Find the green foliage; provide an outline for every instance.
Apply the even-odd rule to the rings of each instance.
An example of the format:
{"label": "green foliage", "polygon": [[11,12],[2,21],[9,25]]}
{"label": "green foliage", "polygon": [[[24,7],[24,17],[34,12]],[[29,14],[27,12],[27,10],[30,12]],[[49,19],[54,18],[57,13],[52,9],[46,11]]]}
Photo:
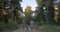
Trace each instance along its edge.
{"label": "green foliage", "polygon": [[[18,19],[19,18],[19,12],[18,11],[22,11],[22,9],[20,5],[21,5],[20,2],[22,2],[22,0],[11,0],[11,1],[8,1],[8,0],[0,0],[0,11],[1,13],[0,13],[0,16],[2,16],[0,19],[2,18],[2,21],[3,19],[5,20],[6,18],[8,22],[9,18],[14,19],[16,15],[16,19]],[[7,13],[6,15],[9,15],[5,17],[5,16],[3,16],[3,11],[5,11]],[[9,6],[9,9],[8,8],[5,8],[6,5],[7,7]],[[5,19],[4,18],[5,18]],[[8,18],[8,19],[7,18]],[[6,22],[6,21],[5,22]]]}
{"label": "green foliage", "polygon": [[0,31],[9,30],[14,30],[20,28],[20,25],[15,23],[7,23],[7,24],[0,22]]}
{"label": "green foliage", "polygon": [[42,1],[43,0],[36,0],[38,5],[40,5]]}
{"label": "green foliage", "polygon": [[20,26],[17,24],[13,23],[9,23],[5,25],[5,28],[7,29],[14,30],[12,29],[16,29]]}
{"label": "green foliage", "polygon": [[28,24],[29,22],[32,18],[32,15],[31,17],[32,13],[31,14],[32,10],[31,12],[31,6],[27,6],[25,10],[25,19]]}
{"label": "green foliage", "polygon": [[[22,9],[20,5],[20,2],[22,2],[22,0],[11,0],[10,2],[7,0],[0,0],[0,31],[5,30],[13,30],[18,28],[19,27],[18,23],[17,25],[18,21],[16,21],[17,23],[16,22],[15,24],[14,18],[16,15],[16,19],[19,20],[19,15],[18,11],[22,11]],[[9,21],[9,19],[12,19],[11,22],[7,23],[1,23],[4,22],[5,19]],[[9,15],[5,17],[5,15],[3,15],[3,11],[7,12],[6,16],[7,15]],[[5,8],[6,5],[9,6],[9,9]],[[12,22],[14,23],[11,23]]]}
{"label": "green foliage", "polygon": [[[36,1],[38,5],[36,10],[37,12],[38,13],[36,18],[38,19],[36,21],[43,23],[41,24],[45,23],[45,25],[47,21],[48,24],[56,24],[55,20],[54,19],[54,8],[52,6],[53,4],[51,0],[47,1],[49,0],[36,0]],[[46,22],[42,22],[42,20],[44,21]],[[45,9],[42,8],[45,7]],[[45,11],[47,12],[44,12]],[[46,14],[46,15],[45,16],[45,14]]]}
{"label": "green foliage", "polygon": [[[60,27],[60,26],[56,26],[56,25],[45,25],[45,26],[43,26],[44,27],[45,32],[60,32],[59,29],[60,29],[59,27]],[[57,29],[58,27],[59,29]]]}
{"label": "green foliage", "polygon": [[4,24],[0,22],[0,31],[4,30],[5,28],[4,29]]}

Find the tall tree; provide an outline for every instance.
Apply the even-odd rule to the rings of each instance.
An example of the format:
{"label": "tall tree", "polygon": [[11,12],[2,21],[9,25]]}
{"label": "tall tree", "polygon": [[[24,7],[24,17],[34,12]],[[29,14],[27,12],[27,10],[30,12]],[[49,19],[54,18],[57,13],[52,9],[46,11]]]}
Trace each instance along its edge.
{"label": "tall tree", "polygon": [[30,6],[27,6],[25,10],[25,18],[27,23],[32,19],[31,16],[31,11],[32,13],[31,8]]}
{"label": "tall tree", "polygon": [[[11,18],[13,18],[14,16],[14,19],[16,15],[16,19],[18,15],[18,11],[22,11],[22,9],[20,5],[20,2],[22,2],[22,0],[0,0],[0,12],[2,13],[0,13],[2,17],[2,20],[5,20],[3,21],[7,23],[10,17]],[[12,16],[13,17],[11,17],[11,16]]]}
{"label": "tall tree", "polygon": [[[44,20],[45,21],[46,19],[46,23],[50,22],[54,22],[54,8],[52,7],[53,3],[53,0],[37,0],[38,7],[37,8],[38,16],[36,17],[40,20],[38,21]],[[40,1],[40,2],[39,3],[39,1]]]}
{"label": "tall tree", "polygon": [[23,0],[11,0],[11,6],[13,10],[14,9],[13,11],[12,9],[13,16],[11,14],[12,17],[15,21],[15,23],[18,18],[19,17],[18,12],[21,11],[22,11],[22,9],[20,5],[20,2]]}

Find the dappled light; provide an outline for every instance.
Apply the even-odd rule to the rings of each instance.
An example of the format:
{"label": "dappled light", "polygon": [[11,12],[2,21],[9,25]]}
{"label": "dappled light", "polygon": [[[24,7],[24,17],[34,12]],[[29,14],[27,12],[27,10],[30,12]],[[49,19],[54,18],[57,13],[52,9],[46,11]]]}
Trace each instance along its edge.
{"label": "dappled light", "polygon": [[0,0],[0,32],[60,32],[60,0]]}

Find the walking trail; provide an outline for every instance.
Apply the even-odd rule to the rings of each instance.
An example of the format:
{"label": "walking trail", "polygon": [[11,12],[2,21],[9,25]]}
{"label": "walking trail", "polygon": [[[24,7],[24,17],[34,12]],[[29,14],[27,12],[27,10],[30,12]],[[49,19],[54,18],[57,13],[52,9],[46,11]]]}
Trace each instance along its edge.
{"label": "walking trail", "polygon": [[[29,32],[44,32],[44,30],[41,26],[38,30],[34,29],[32,30],[34,31],[27,31]],[[11,32],[26,32],[27,32],[26,28],[24,31],[23,30],[22,28],[14,31]],[[29,30],[30,30],[30,29],[29,28]]]}
{"label": "walking trail", "polygon": [[22,28],[12,31],[4,31],[2,32],[44,32],[44,28],[43,27],[39,27],[39,29],[33,29],[33,31],[30,31],[30,28],[29,31],[27,31],[25,28],[24,31],[23,30]]}

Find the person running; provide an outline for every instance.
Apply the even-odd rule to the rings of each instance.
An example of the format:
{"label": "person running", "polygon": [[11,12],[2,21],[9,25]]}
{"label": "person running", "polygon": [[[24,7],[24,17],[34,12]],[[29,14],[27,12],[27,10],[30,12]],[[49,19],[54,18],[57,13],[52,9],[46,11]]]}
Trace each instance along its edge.
{"label": "person running", "polygon": [[22,23],[23,31],[25,28],[26,22],[23,20]]}
{"label": "person running", "polygon": [[34,21],[32,19],[30,22],[30,26],[31,32],[33,29],[34,25]]}

